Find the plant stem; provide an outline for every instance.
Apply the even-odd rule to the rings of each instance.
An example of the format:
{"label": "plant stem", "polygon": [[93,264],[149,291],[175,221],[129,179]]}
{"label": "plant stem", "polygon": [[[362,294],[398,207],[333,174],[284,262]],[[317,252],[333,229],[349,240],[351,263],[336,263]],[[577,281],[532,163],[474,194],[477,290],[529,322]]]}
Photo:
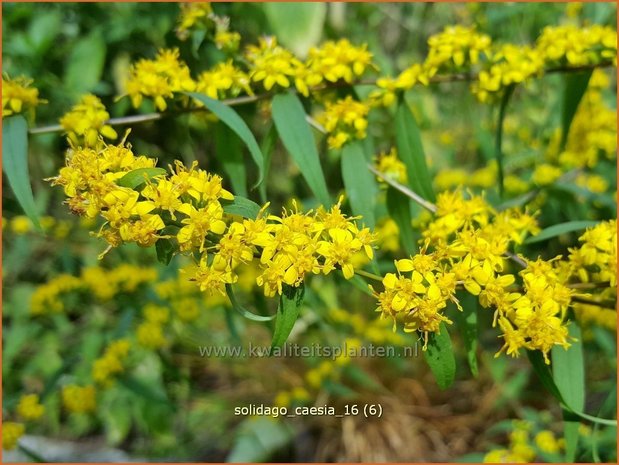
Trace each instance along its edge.
{"label": "plant stem", "polygon": [[377,281],[382,282],[383,278],[375,274],[361,270],[355,270],[355,274]]}
{"label": "plant stem", "polygon": [[433,213],[437,212],[437,207],[432,203],[426,200],[416,193],[407,187],[397,182],[390,178],[385,174],[375,169],[372,165],[368,165],[368,169],[381,179],[410,198],[424,208],[428,210]]}

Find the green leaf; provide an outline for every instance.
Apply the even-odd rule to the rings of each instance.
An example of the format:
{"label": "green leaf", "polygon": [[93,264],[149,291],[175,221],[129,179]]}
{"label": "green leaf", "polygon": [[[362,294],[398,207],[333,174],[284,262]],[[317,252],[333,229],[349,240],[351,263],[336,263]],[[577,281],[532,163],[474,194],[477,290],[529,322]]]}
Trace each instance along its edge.
{"label": "green leaf", "polygon": [[584,95],[593,71],[593,69],[577,73],[567,73],[564,77],[564,89],[562,105],[562,113],[561,117],[562,125],[562,130],[560,148],[561,152],[565,148],[570,128],[578,107]]}
{"label": "green leaf", "polygon": [[267,180],[270,169],[271,162],[273,151],[274,151],[278,136],[277,131],[274,125],[271,125],[263,139],[261,145],[261,149],[264,156],[264,175],[265,181],[259,186],[259,190],[261,202],[266,203],[267,195]]}
{"label": "green leaf", "polygon": [[158,239],[155,244],[157,259],[159,262],[167,266],[170,262],[173,257],[176,250],[175,246],[170,239]]}
{"label": "green leaf", "polygon": [[504,187],[504,169],[502,148],[503,128],[507,105],[515,88],[515,84],[510,84],[505,89],[500,103],[495,142],[495,158],[497,162],[498,171],[499,191],[500,196],[503,197]]}
{"label": "green leaf", "polygon": [[245,144],[248,148],[258,170],[258,179],[254,187],[257,187],[263,181],[264,167],[264,158],[259,146],[248,126],[243,120],[232,108],[225,104],[216,100],[210,98],[200,93],[190,92],[186,94],[199,101],[210,111],[233,131]]}
{"label": "green leaf", "polygon": [[571,221],[555,225],[554,225],[544,229],[538,234],[525,240],[524,244],[529,244],[543,241],[566,233],[585,229],[591,227],[595,226],[600,222],[594,221]]}
{"label": "green leaf", "polygon": [[364,223],[366,227],[373,229],[375,226],[375,206],[377,190],[378,190],[375,179],[371,172],[367,168],[367,161],[364,152],[363,147],[360,142],[354,142],[344,146],[342,153],[341,166],[344,185],[354,215],[362,215],[360,223]]}
{"label": "green leaf", "polygon": [[283,144],[298,167],[313,193],[323,205],[327,206],[331,203],[314,138],[309,125],[306,120],[306,114],[301,102],[297,96],[291,93],[275,95],[272,104],[272,114],[274,122]]}
{"label": "green leaf", "polygon": [[215,144],[218,157],[222,164],[224,170],[229,178],[235,195],[247,197],[247,174],[239,138],[233,136],[233,133],[226,125],[218,124],[215,133]]}
{"label": "green leaf", "polygon": [[79,40],[72,48],[67,60],[65,76],[65,81],[66,88],[79,95],[93,90],[99,82],[101,78],[105,62],[106,50],[106,44],[100,31],[98,30]]}
{"label": "green leaf", "polygon": [[542,353],[536,350],[527,350],[527,354],[532,365],[542,384],[564,407],[568,411],[580,417],[595,423],[617,427],[617,421],[603,418],[596,417],[574,409],[571,406],[567,405],[554,381],[553,377],[547,364],[545,364]]}
{"label": "green leaf", "polygon": [[456,310],[455,317],[458,321],[458,327],[460,328],[466,351],[467,359],[472,375],[477,378],[478,374],[477,348],[478,342],[478,335],[477,320],[479,304],[476,296],[464,292],[459,299],[463,308],[462,312]]}
{"label": "green leaf", "polygon": [[[617,411],[617,386],[615,384],[602,404],[598,411],[598,416],[605,415],[611,415]],[[591,446],[593,459],[597,463],[601,462],[599,455],[599,428],[600,428],[599,424],[594,424],[593,431],[591,437]]]}
{"label": "green leaf", "polygon": [[396,125],[396,137],[398,153],[400,158],[406,166],[409,184],[414,191],[425,199],[433,202],[435,199],[432,183],[427,166],[419,128],[415,119],[405,100],[402,100],[399,104],[396,113],[395,123]]}
{"label": "green leaf", "polygon": [[2,128],[2,166],[16,199],[25,213],[36,227],[40,230],[33,194],[30,181],[28,162],[28,140],[27,133],[28,129],[26,121],[22,115],[15,115],[3,119]]}
{"label": "green leaf", "polygon": [[[581,330],[573,321],[568,328],[570,337],[575,339],[568,350],[558,346],[554,346],[551,351],[552,361],[552,372],[554,381],[564,400],[571,408],[582,411],[585,405],[585,377]],[[566,442],[565,457],[566,462],[574,462],[578,443],[580,421],[574,414],[564,411],[564,437]]]}
{"label": "green leaf", "polygon": [[442,389],[446,389],[454,382],[456,366],[451,340],[445,324],[441,323],[439,333],[430,333],[428,337],[428,342],[427,349],[423,351],[425,358],[433,373],[438,385]]}
{"label": "green leaf", "polygon": [[130,171],[121,178],[117,180],[117,184],[122,187],[125,187],[133,189],[143,184],[154,177],[159,176],[166,174],[166,170],[162,168],[158,168],[141,168]]}
{"label": "green leaf", "polygon": [[322,2],[279,2],[275,3],[267,2],[262,5],[264,5],[265,13],[274,34],[283,45],[290,49],[297,55],[301,57],[305,57],[310,47],[317,44],[322,34],[324,22],[327,10],[327,5]]}
{"label": "green leaf", "polygon": [[408,254],[413,254],[417,249],[414,232],[412,226],[412,219],[410,203],[411,199],[393,187],[389,186],[386,193],[386,203],[389,214],[398,226],[400,243]]}
{"label": "green leaf", "polygon": [[248,219],[256,219],[260,211],[261,207],[254,202],[246,198],[239,196],[234,196],[234,199],[231,201],[221,201],[224,212],[229,214],[238,215]]}
{"label": "green leaf", "polygon": [[240,314],[246,318],[253,321],[262,322],[270,321],[276,318],[277,315],[270,316],[266,316],[258,315],[247,310],[239,304],[237,300],[235,295],[234,290],[231,284],[226,284],[225,287],[228,297],[233,308]]}
{"label": "green leaf", "polygon": [[271,348],[282,347],[286,341],[298,317],[300,309],[304,296],[304,283],[297,287],[293,287],[288,285],[284,285],[278,308]]}

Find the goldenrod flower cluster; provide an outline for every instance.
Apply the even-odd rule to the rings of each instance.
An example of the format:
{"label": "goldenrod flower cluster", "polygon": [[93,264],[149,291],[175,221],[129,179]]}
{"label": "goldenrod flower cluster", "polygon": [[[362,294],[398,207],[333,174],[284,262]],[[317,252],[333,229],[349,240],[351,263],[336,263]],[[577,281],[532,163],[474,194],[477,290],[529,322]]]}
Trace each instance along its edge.
{"label": "goldenrod flower cluster", "polygon": [[2,449],[7,451],[14,449],[17,445],[18,441],[25,432],[25,428],[23,424],[14,422],[6,422],[2,421]]}
{"label": "goldenrod flower cluster", "polygon": [[36,394],[29,394],[27,395],[23,395],[21,396],[16,409],[18,416],[25,420],[37,420],[43,415],[45,411],[45,407],[39,403],[39,396]]}
{"label": "goldenrod flower cluster", "polygon": [[[573,306],[575,316],[582,328],[589,328],[594,325],[596,325],[614,332],[616,332],[617,326],[617,312],[613,309],[604,308],[594,304],[574,303]],[[612,295],[606,296],[602,293],[602,298],[609,301]]]}
{"label": "goldenrod flower cluster", "polygon": [[112,245],[118,245],[123,242],[135,242],[143,246],[154,244],[164,224],[160,216],[151,213],[159,204],[168,210],[173,209],[175,193],[160,192],[171,183],[160,183],[157,188],[151,187],[145,191],[147,198],[153,197],[153,201],[148,200],[132,189],[118,185],[117,181],[130,171],[142,168],[153,168],[157,160],[143,156],[135,156],[132,151],[121,142],[118,146],[106,145],[99,149],[87,148],[78,148],[68,152],[67,166],[61,169],[58,176],[52,179],[52,185],[62,185],[68,198],[67,202],[72,212],[92,219],[100,213],[107,222],[98,235],[103,237]]}
{"label": "goldenrod flower cluster", "polygon": [[[470,172],[462,168],[443,169],[438,172],[434,178],[433,182],[438,191],[443,191],[450,190],[461,187],[472,187],[486,189],[496,185],[498,174],[498,167],[495,160],[491,160],[483,167]],[[520,179],[515,176],[511,176],[510,182]],[[529,184],[525,182],[524,191]],[[510,193],[513,189],[506,189]],[[507,176],[505,181],[507,182]]]}
{"label": "goldenrod flower cluster", "polygon": [[328,135],[327,141],[330,148],[338,149],[351,140],[356,139],[364,139],[366,136],[366,131],[368,124],[367,118],[370,108],[369,104],[361,101],[354,100],[350,95],[345,98],[332,102],[327,102],[325,110],[317,119],[324,127]]}
{"label": "goldenrod flower cluster", "polygon": [[166,98],[172,98],[174,93],[195,90],[195,83],[190,74],[190,70],[184,62],[180,60],[178,49],[164,49],[159,51],[154,60],[142,59],[132,66],[128,79],[125,85],[126,91],[130,98],[134,107],[139,107],[144,97],[153,98],[157,110],[164,111],[167,107]]}
{"label": "goldenrod flower cluster", "polygon": [[377,239],[377,244],[380,250],[392,252],[396,252],[400,250],[400,244],[399,240],[400,232],[397,223],[389,217],[381,220],[376,227],[375,232]]}
{"label": "goldenrod flower cluster", "polygon": [[[357,47],[353,45],[346,39],[341,39],[337,42],[331,41],[327,41],[319,47],[314,47],[310,48],[308,58],[305,64],[306,74],[307,72],[306,85],[310,87],[315,87],[325,81],[333,83],[341,81],[351,84],[365,73],[368,68],[375,68],[372,59],[373,55],[367,49],[367,44],[363,44]],[[309,95],[305,91],[304,95]]]}
{"label": "goldenrod flower cluster", "polygon": [[250,65],[250,78],[253,83],[259,83],[266,91],[270,91],[276,84],[282,88],[288,88],[298,80],[298,88],[305,89],[303,79],[300,78],[300,72],[303,68],[303,63],[298,59],[288,50],[278,44],[276,37],[260,37],[258,45],[249,45],[246,50],[245,57]]}
{"label": "goldenrod flower cluster", "polygon": [[9,116],[29,111],[33,113],[35,108],[40,104],[47,102],[39,98],[39,92],[37,88],[31,86],[33,80],[23,77],[12,79],[5,75],[2,76],[2,105],[3,103],[2,117]]}
{"label": "goldenrod flower cluster", "polygon": [[617,220],[612,220],[599,223],[594,227],[587,229],[585,233],[580,236],[579,240],[583,244],[578,248],[569,249],[569,273],[577,277],[579,281],[584,283],[593,282],[603,283],[608,281],[610,289],[615,290],[617,282]]}
{"label": "goldenrod flower cluster", "polygon": [[477,64],[482,57],[488,54],[491,46],[491,40],[489,36],[477,32],[472,28],[457,25],[447,27],[441,32],[430,37],[428,41],[429,50],[424,65],[435,72],[443,70],[460,70],[467,66]]}
{"label": "goldenrod flower cluster", "polygon": [[570,24],[559,26],[547,26],[543,31],[536,44],[536,48],[541,55],[543,60],[548,64],[580,66],[594,65],[604,61],[613,61],[616,65],[617,47],[617,31],[607,26],[594,25],[586,27],[581,27]]}
{"label": "goldenrod flower cluster", "polygon": [[157,271],[152,268],[141,267],[128,264],[123,264],[113,269],[105,269],[97,267],[84,268],[79,277],[68,274],[61,274],[50,280],[36,289],[31,298],[30,311],[32,315],[61,313],[66,309],[63,298],[67,293],[80,291],[85,292],[101,300],[109,300],[119,293],[124,292],[130,293],[135,291],[141,284],[154,281],[157,277]]}
{"label": "goldenrod flower cluster", "polygon": [[503,348],[509,355],[517,356],[521,348],[539,350],[546,356],[554,345],[568,346],[565,313],[571,299],[571,291],[551,263],[540,260],[528,262],[526,268],[519,273],[523,287],[521,293],[510,287],[516,283],[516,277],[506,272],[506,255],[513,245],[522,243],[527,233],[535,233],[539,230],[533,217],[517,209],[496,212],[480,197],[464,198],[460,192],[445,192],[438,195],[435,218],[423,230],[424,244],[422,252],[408,259],[395,261],[397,273],[388,273],[383,279],[384,292],[373,291],[383,315],[403,323],[406,331],[419,331],[427,339],[428,332],[438,332],[442,322],[452,323],[443,311],[450,300],[460,307],[455,295],[457,287],[462,285],[469,293],[478,296],[481,306],[495,308],[494,323],[501,329],[504,340]]}
{"label": "goldenrod flower cluster", "polygon": [[177,32],[178,36],[183,40],[187,38],[190,30],[201,26],[205,27],[210,24],[210,19],[213,13],[210,2],[193,2],[189,3],[180,3],[180,13],[178,21]]}
{"label": "goldenrod flower cluster", "polygon": [[507,448],[493,450],[487,453],[484,457],[484,463],[527,463],[532,461],[536,456],[535,450],[530,443],[530,434],[532,426],[529,422],[521,421],[513,421],[514,428],[509,435],[509,447]]}
{"label": "goldenrod flower cluster", "polygon": [[81,98],[80,102],[61,118],[60,123],[72,144],[77,147],[96,147],[99,141],[100,136],[110,139],[116,139],[117,133],[111,126],[106,123],[110,116],[100,99],[94,95],[90,94],[86,94]]}
{"label": "goldenrod flower cluster", "polygon": [[511,44],[505,44],[497,52],[493,53],[490,61],[489,68],[479,72],[478,78],[471,86],[472,91],[481,102],[488,102],[498,95],[502,89],[510,85],[524,82],[531,77],[539,74],[543,70],[544,62],[539,52],[536,50],[526,46],[518,46]]}
{"label": "goldenrod flower cluster", "polygon": [[210,70],[202,72],[198,77],[195,88],[196,91],[204,94],[213,99],[223,99],[237,96],[243,91],[252,96],[252,91],[249,85],[249,77],[232,63],[232,59],[226,62],[217,64]]}
{"label": "goldenrod flower cluster", "polygon": [[303,282],[307,274],[327,274],[336,269],[341,269],[346,279],[350,279],[354,274],[354,260],[358,254],[365,254],[368,258],[373,256],[372,243],[374,239],[368,228],[359,229],[353,219],[341,213],[341,200],[329,210],[322,208],[302,214],[296,210],[285,211],[281,217],[272,215],[232,223],[214,248],[212,260],[204,254],[192,278],[202,290],[212,294],[225,292],[225,285],[234,283],[239,279],[235,271],[240,264],[247,264],[258,258],[260,273],[255,281],[262,287],[266,296],[282,294],[284,285],[296,287]]}
{"label": "goldenrod flower cluster", "polygon": [[63,406],[71,413],[86,413],[93,412],[96,408],[96,391],[94,386],[92,385],[81,386],[73,384],[68,384],[70,385],[63,386],[61,394]]}
{"label": "goldenrod flower cluster", "polygon": [[[374,168],[392,180],[404,185],[408,184],[408,180],[406,167],[402,161],[398,157],[397,149],[394,147],[388,152],[381,152],[374,160]],[[387,183],[380,177],[376,177],[379,183],[384,186]]]}
{"label": "goldenrod flower cluster", "polygon": [[139,324],[136,330],[136,338],[139,344],[149,349],[158,349],[163,347],[167,344],[167,340],[164,334],[164,324],[169,321],[169,313],[168,308],[152,304],[147,304],[143,309],[143,322]]}
{"label": "goldenrod flower cluster", "polygon": [[109,344],[101,357],[94,361],[92,369],[92,379],[98,384],[104,387],[109,387],[113,382],[117,376],[125,370],[124,364],[129,352],[131,345],[128,339],[119,339]]}

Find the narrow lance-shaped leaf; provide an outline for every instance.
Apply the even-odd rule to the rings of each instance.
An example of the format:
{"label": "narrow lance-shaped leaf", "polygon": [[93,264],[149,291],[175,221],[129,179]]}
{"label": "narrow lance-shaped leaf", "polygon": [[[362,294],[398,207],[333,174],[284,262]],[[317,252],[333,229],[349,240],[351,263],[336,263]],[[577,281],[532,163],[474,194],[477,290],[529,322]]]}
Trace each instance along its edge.
{"label": "narrow lance-shaped leaf", "polygon": [[367,161],[364,152],[363,147],[360,142],[354,142],[344,146],[342,153],[341,166],[344,185],[354,215],[362,215],[361,223],[370,228],[374,228],[375,224],[375,212],[376,194],[378,190],[375,179],[371,172],[367,168]]}
{"label": "narrow lance-shaped leaf", "polygon": [[458,326],[461,332],[466,351],[467,359],[471,372],[475,378],[478,376],[478,366],[477,355],[478,337],[477,320],[479,305],[477,297],[468,293],[464,293],[458,297],[463,308],[462,312],[456,310],[455,317],[457,320]]}
{"label": "narrow lance-shaped leaf", "polygon": [[166,169],[160,168],[155,167],[153,168],[140,168],[127,172],[122,178],[118,179],[116,183],[120,186],[129,188],[134,189],[145,183],[153,177],[162,175],[166,173]]}
{"label": "narrow lance-shaped leaf", "polygon": [[[569,334],[572,339],[569,349],[558,346],[552,348],[552,370],[553,378],[566,403],[572,408],[581,412],[585,406],[585,373],[581,332],[579,326],[573,321],[568,328]],[[567,463],[575,460],[578,442],[580,419],[572,413],[564,410],[563,414],[564,422],[564,437],[566,442],[565,455]]]}
{"label": "narrow lance-shaped leaf", "polygon": [[562,151],[566,144],[572,122],[581,101],[584,95],[591,77],[593,69],[578,73],[569,73],[564,76],[564,89],[561,120],[562,122],[562,130],[560,147]]}
{"label": "narrow lance-shaped leaf", "polygon": [[409,254],[413,254],[416,250],[415,236],[412,227],[412,217],[410,204],[411,200],[401,192],[390,186],[387,190],[386,197],[386,203],[389,214],[398,226],[400,241],[405,251]]}
{"label": "narrow lance-shaped leaf", "polygon": [[424,352],[425,358],[433,373],[438,385],[442,389],[446,389],[452,384],[455,378],[456,365],[451,340],[445,324],[441,323],[439,333],[430,333],[427,348]]}
{"label": "narrow lance-shaped leaf", "polygon": [[299,287],[295,287],[284,285],[278,308],[271,348],[282,347],[286,341],[298,317],[301,305],[303,301],[305,289],[303,283]]}
{"label": "narrow lance-shaped leaf", "polygon": [[286,149],[298,167],[313,193],[322,204],[326,206],[331,203],[314,138],[309,125],[306,120],[306,115],[301,102],[296,95],[289,93],[285,94],[279,94],[274,97],[272,104],[272,116],[279,135]]}
{"label": "narrow lance-shaped leaf", "polygon": [[529,244],[543,241],[569,232],[577,231],[592,227],[599,223],[595,221],[571,221],[551,226],[542,230],[535,236],[528,238],[525,242],[525,244]]}
{"label": "narrow lance-shaped leaf", "polygon": [[537,350],[527,350],[527,354],[532,365],[542,384],[569,412],[594,423],[612,426],[617,426],[617,420],[601,418],[587,414],[581,411],[576,410],[566,403],[554,380],[548,365],[545,364],[542,353]]}
{"label": "narrow lance-shaped leaf", "polygon": [[225,104],[216,100],[210,98],[203,94],[190,92],[186,94],[199,101],[221,121],[229,127],[245,144],[249,150],[258,170],[258,179],[254,187],[257,187],[263,181],[264,165],[264,158],[259,146],[251,131],[247,125],[243,120],[232,108]]}
{"label": "narrow lance-shaped leaf", "polygon": [[242,216],[243,218],[252,219],[256,219],[260,211],[260,206],[254,202],[246,198],[239,196],[234,196],[234,200],[230,201],[221,200],[222,205],[224,212],[229,214]]}
{"label": "narrow lance-shaped leaf", "polygon": [[273,320],[277,315],[269,316],[264,316],[255,314],[247,310],[242,306],[238,302],[235,295],[233,287],[231,284],[226,284],[225,287],[227,295],[234,310],[246,318],[255,321],[260,322],[264,322]]}
{"label": "narrow lance-shaped leaf", "polygon": [[3,170],[19,204],[35,226],[40,229],[32,190],[30,182],[28,163],[28,140],[27,133],[28,129],[26,121],[22,115],[15,115],[3,119],[2,126],[2,160]]}
{"label": "narrow lance-shaped leaf", "polygon": [[224,170],[228,177],[235,195],[247,197],[247,176],[246,167],[243,158],[242,150],[239,138],[234,137],[233,133],[226,125],[220,124],[216,127],[215,136],[215,144],[218,158],[221,162]]}
{"label": "narrow lance-shaped leaf", "polygon": [[399,157],[403,161],[406,166],[409,184],[413,190],[427,200],[434,201],[435,197],[426,161],[419,128],[415,119],[406,102],[402,99],[398,107],[396,114],[396,138]]}
{"label": "narrow lance-shaped leaf", "polygon": [[263,139],[261,145],[261,149],[264,156],[264,182],[259,187],[260,201],[266,204],[267,194],[267,181],[270,169],[271,161],[273,153],[277,140],[278,135],[275,126],[272,124]]}

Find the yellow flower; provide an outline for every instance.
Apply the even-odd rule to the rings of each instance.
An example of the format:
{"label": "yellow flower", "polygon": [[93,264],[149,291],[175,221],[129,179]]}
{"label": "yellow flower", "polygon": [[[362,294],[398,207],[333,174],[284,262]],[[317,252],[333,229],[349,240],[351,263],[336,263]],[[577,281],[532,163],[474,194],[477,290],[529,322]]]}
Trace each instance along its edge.
{"label": "yellow flower", "polygon": [[352,83],[354,79],[363,75],[367,68],[372,67],[376,68],[372,61],[372,55],[367,49],[367,43],[357,47],[353,46],[347,39],[341,39],[337,42],[331,41],[324,42],[320,47],[313,47],[310,49],[306,65],[310,76],[314,77],[309,83],[310,86],[315,86],[319,84],[324,80],[330,82],[336,82],[340,80],[348,83]]}
{"label": "yellow flower", "polygon": [[31,220],[27,216],[19,215],[12,218],[10,224],[10,228],[12,232],[19,235],[23,235],[33,230],[33,226]]}
{"label": "yellow flower", "polygon": [[543,430],[538,433],[535,437],[535,442],[541,451],[552,454],[559,452],[561,448],[559,444],[552,431],[547,430]]}
{"label": "yellow flower", "polygon": [[444,169],[439,171],[434,178],[434,183],[438,191],[442,191],[449,190],[457,187],[466,186],[469,180],[469,173],[463,169]]}
{"label": "yellow flower", "polygon": [[68,411],[74,413],[86,413],[94,411],[96,407],[96,392],[93,385],[89,385],[82,387],[71,384],[72,385],[67,385],[62,388],[62,400],[63,404]]}
{"label": "yellow flower", "polygon": [[261,83],[266,91],[270,91],[276,84],[283,88],[289,88],[293,83],[300,69],[303,69],[303,64],[290,52],[277,44],[277,40],[273,37],[263,37],[259,39],[259,46],[248,46],[245,56],[250,64],[250,78],[252,82]]}
{"label": "yellow flower", "polygon": [[545,186],[553,183],[564,173],[561,169],[555,166],[548,164],[541,164],[536,167],[532,176],[532,181],[536,184],[541,186]]}
{"label": "yellow flower", "polygon": [[212,8],[210,2],[193,2],[189,3],[181,3],[180,6],[179,24],[177,28],[177,34],[181,40],[185,40],[188,36],[189,31],[200,26],[207,26],[209,17],[212,15]]}
{"label": "yellow flower", "polygon": [[60,123],[63,128],[67,133],[70,141],[76,146],[96,147],[100,135],[110,139],[116,139],[117,135],[116,131],[109,125],[104,123],[111,117],[98,97],[91,94],[86,94],[80,100],[71,110],[61,118]]}
{"label": "yellow flower", "polygon": [[425,62],[425,66],[433,70],[439,71],[443,68],[461,69],[468,66],[476,64],[482,55],[488,55],[491,44],[491,40],[488,35],[476,33],[473,28],[456,25],[458,26],[448,26],[442,32],[432,36],[428,40],[429,51]]}
{"label": "yellow flower", "polygon": [[18,441],[25,431],[25,428],[23,424],[14,422],[6,422],[2,421],[2,449],[6,451],[14,449],[17,445]]}
{"label": "yellow flower", "polygon": [[541,54],[536,50],[529,47],[506,44],[493,54],[489,68],[480,72],[477,80],[471,86],[472,91],[481,102],[486,102],[495,101],[501,94],[503,89],[507,86],[527,81],[531,77],[539,74],[543,71],[544,62]]}
{"label": "yellow flower", "polygon": [[19,77],[11,80],[7,75],[3,75],[2,82],[2,98],[3,108],[2,115],[3,117],[21,113],[28,111],[33,111],[39,104],[46,103],[46,101],[38,98],[39,92],[37,88],[31,87],[32,80],[25,77]]}
{"label": "yellow flower", "polygon": [[45,410],[44,406],[39,403],[39,396],[35,394],[30,394],[28,395],[22,395],[17,406],[17,414],[25,420],[35,420],[39,418],[43,415]]}
{"label": "yellow flower", "polygon": [[[393,148],[388,152],[381,152],[375,159],[374,165],[376,170],[386,175],[398,183],[406,185],[408,183],[406,167],[402,161],[398,157],[397,148]],[[381,178],[377,178],[379,182],[385,184],[385,181]]]}
{"label": "yellow flower", "polygon": [[152,98],[158,110],[165,111],[167,107],[166,99],[172,98],[174,93],[195,90],[195,84],[190,75],[190,71],[186,64],[179,58],[179,49],[161,49],[154,60],[142,59],[132,66],[126,85],[126,92],[130,97],[134,107],[139,107],[144,97]]}
{"label": "yellow flower", "polygon": [[340,99],[335,102],[328,102],[324,112],[317,118],[318,122],[322,124],[329,135],[328,140],[329,147],[335,149],[340,148],[347,142],[354,138],[363,140],[366,136],[366,131],[368,123],[367,118],[370,108],[368,103],[353,100],[352,96],[348,96],[344,99]]}
{"label": "yellow flower", "polygon": [[162,326],[159,322],[151,321],[144,321],[136,328],[136,337],[138,342],[143,346],[150,349],[158,349],[164,347],[167,342],[166,338],[164,335]]}
{"label": "yellow flower", "polygon": [[111,385],[117,375],[125,370],[124,363],[130,349],[130,342],[126,339],[119,339],[109,344],[106,349],[103,355],[93,363],[92,372],[93,379],[102,386],[107,387]]}
{"label": "yellow flower", "polygon": [[215,35],[214,40],[217,48],[225,50],[229,53],[233,53],[237,51],[240,44],[241,38],[240,33],[226,30],[218,30]]}
{"label": "yellow flower", "polygon": [[325,262],[322,270],[326,274],[339,265],[341,268],[346,279],[350,279],[354,274],[354,268],[351,262],[354,253],[362,248],[363,244],[358,238],[354,238],[350,231],[339,229],[330,229],[328,232],[331,241],[322,241],[318,243],[317,252],[325,258]]}
{"label": "yellow flower", "polygon": [[575,25],[568,24],[560,26],[546,26],[537,41],[536,48],[547,63],[568,64],[574,66],[584,66],[590,64],[595,64],[605,61],[612,61],[616,64],[617,46],[617,31],[608,26],[594,25],[587,27],[579,27]]}
{"label": "yellow flower", "polygon": [[210,70],[202,72],[196,81],[196,91],[204,94],[213,99],[222,99],[237,96],[243,91],[252,96],[252,92],[249,86],[249,78],[243,71],[239,69],[230,60],[226,62],[218,64]]}

